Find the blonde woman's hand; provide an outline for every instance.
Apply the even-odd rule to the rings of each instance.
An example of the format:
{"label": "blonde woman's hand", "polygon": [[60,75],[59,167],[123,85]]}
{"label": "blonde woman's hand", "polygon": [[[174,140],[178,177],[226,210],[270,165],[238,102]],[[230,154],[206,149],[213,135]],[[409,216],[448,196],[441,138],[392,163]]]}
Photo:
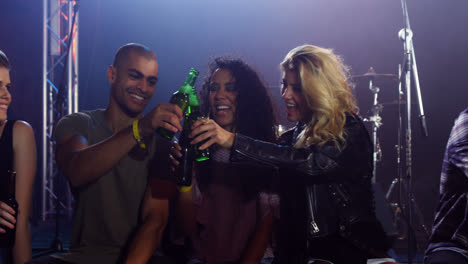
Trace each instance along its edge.
{"label": "blonde woman's hand", "polygon": [[201,146],[199,146],[199,149],[202,150],[207,148],[214,144],[218,144],[220,146],[224,148],[231,148],[233,144],[235,135],[232,133],[220,127],[214,120],[208,119],[198,119],[192,126],[192,130],[188,137],[193,138],[190,144],[196,144],[202,142]]}

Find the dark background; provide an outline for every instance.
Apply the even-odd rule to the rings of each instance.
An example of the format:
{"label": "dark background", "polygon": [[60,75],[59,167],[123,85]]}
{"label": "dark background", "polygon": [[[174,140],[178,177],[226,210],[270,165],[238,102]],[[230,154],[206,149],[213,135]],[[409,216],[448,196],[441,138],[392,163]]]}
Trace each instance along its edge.
{"label": "dark background", "polygon": [[[252,0],[221,1],[217,0],[184,0],[162,1],[138,0],[82,0],[79,14],[79,110],[103,108],[107,105],[109,86],[106,79],[106,68],[111,64],[114,53],[121,45],[130,42],[143,43],[155,50],[160,66],[158,86],[150,107],[169,100],[170,94],[176,90],[183,81],[190,67],[198,68],[203,76],[207,72],[207,60],[213,56],[227,54],[242,57],[259,71],[271,88],[282,122],[289,126],[284,120],[284,108],[279,95],[280,72],[278,65],[286,53],[296,46],[307,43],[335,49],[351,68],[353,75],[364,74],[371,66],[379,73],[397,73],[398,64],[402,62],[403,54],[402,43],[396,34],[404,26],[400,0],[290,0],[286,1]],[[422,93],[430,137],[424,138],[420,131],[416,110],[413,114],[413,181],[416,200],[423,213],[424,222],[430,226],[438,195],[439,177],[444,150],[454,118],[468,105],[467,94],[468,36],[466,32],[468,0],[407,0],[418,66]],[[13,101],[8,117],[28,121],[36,131],[39,154],[41,153],[42,109],[42,1],[22,0],[0,0],[0,48],[8,55],[12,65]],[[397,107],[387,103],[382,114],[384,124],[378,132],[384,157],[379,165],[377,181],[385,192],[396,175]],[[358,80],[355,91],[363,116],[368,116],[372,95],[365,81]],[[379,84],[381,102],[391,102],[397,99],[397,87],[395,82],[386,80]],[[38,172],[36,183],[36,194],[41,186],[41,176]],[[34,204],[36,216],[40,200],[38,195]]]}

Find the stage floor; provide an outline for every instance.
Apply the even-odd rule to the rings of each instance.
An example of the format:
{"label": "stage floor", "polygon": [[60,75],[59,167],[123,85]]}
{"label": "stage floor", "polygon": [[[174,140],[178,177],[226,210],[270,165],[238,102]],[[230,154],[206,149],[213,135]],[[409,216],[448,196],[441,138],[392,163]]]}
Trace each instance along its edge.
{"label": "stage floor", "polygon": [[[44,222],[41,221],[31,226],[33,257],[38,257],[43,255],[47,255],[57,252],[52,246],[53,241],[55,240],[56,226],[56,221],[52,219]],[[59,219],[58,237],[62,243],[64,251],[68,249],[71,236],[72,225],[72,221],[64,217]],[[405,241],[396,241],[394,248],[390,253],[399,263],[408,263],[407,258],[407,253]],[[423,264],[423,250],[418,246],[418,251],[413,262],[415,264]]]}

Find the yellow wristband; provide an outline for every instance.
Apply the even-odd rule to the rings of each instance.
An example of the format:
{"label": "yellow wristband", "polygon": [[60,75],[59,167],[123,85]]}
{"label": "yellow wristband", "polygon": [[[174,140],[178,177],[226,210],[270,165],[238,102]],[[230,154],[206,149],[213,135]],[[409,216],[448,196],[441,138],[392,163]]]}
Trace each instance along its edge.
{"label": "yellow wristband", "polygon": [[135,139],[140,147],[140,148],[145,149],[146,147],[146,146],[139,134],[138,124],[139,120],[134,120],[132,127],[133,129],[133,135]]}
{"label": "yellow wristband", "polygon": [[181,193],[190,191],[192,189],[192,185],[188,186],[180,186],[179,188],[179,192],[181,192]]}

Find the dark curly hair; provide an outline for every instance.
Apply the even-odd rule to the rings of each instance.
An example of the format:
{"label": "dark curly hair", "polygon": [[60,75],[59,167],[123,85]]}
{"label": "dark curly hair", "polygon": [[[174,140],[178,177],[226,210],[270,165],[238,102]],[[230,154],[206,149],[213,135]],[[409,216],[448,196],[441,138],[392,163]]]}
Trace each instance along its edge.
{"label": "dark curly hair", "polygon": [[[238,91],[236,103],[237,104],[234,122],[235,132],[257,139],[270,142],[276,142],[275,127],[277,123],[270,95],[267,88],[255,70],[239,58],[223,57],[215,57],[209,64],[209,71],[204,80],[200,93],[201,109],[204,114],[212,115],[209,102],[210,85],[212,77],[217,69],[225,69],[230,71],[235,80],[236,91]],[[236,175],[236,177],[230,178],[234,180],[228,184],[238,190],[247,201],[255,198],[261,190],[268,189],[271,181],[271,172],[263,168],[259,168],[237,164],[229,164],[224,170]],[[203,193],[207,185],[211,180],[212,167],[208,164],[200,164],[198,167],[200,173],[196,177],[200,185],[200,189]]]}
{"label": "dark curly hair", "polygon": [[263,82],[255,70],[242,60],[238,58],[234,58],[222,56],[213,59],[209,64],[209,73],[205,78],[200,92],[201,106],[203,113],[212,115],[209,102],[209,98],[211,78],[217,69],[222,69],[229,70],[235,79],[235,84],[238,92],[237,99],[237,109],[234,122],[234,126],[237,132],[256,139],[272,142],[275,140],[275,132],[274,128],[277,122],[268,89]]}

